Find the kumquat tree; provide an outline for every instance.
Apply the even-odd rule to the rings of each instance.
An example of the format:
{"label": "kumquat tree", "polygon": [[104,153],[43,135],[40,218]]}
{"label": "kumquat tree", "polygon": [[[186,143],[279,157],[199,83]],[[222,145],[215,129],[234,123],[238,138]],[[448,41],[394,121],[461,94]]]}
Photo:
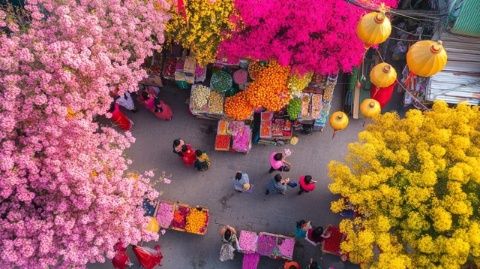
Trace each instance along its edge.
{"label": "kumquat tree", "polygon": [[333,181],[329,186],[330,191],[342,197],[331,203],[331,210],[337,213],[350,208],[356,212],[353,218],[341,220],[340,229],[347,237],[341,245],[342,250],[352,262],[361,264],[363,268],[459,268],[465,264],[480,264],[480,111],[479,107],[462,104],[450,109],[445,102],[436,102],[431,111],[423,112],[416,110],[410,110],[402,120],[394,113],[387,113],[378,117],[359,134],[359,141],[349,145],[349,151],[344,164],[333,160],[329,165],[329,175]]}

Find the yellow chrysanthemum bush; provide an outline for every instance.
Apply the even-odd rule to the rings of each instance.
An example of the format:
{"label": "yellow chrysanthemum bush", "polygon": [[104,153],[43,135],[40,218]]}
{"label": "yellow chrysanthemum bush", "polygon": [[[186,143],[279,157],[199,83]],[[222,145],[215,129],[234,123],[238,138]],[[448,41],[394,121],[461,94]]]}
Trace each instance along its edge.
{"label": "yellow chrysanthemum bush", "polygon": [[342,251],[348,253],[349,259],[365,268],[459,268],[467,262],[480,264],[480,112],[479,106],[470,106],[463,103],[452,109],[444,102],[436,102],[431,111],[410,110],[402,120],[395,113],[387,113],[379,116],[359,134],[359,141],[349,145],[349,150],[344,163],[333,161],[329,164],[329,175],[333,181],[329,186],[331,192],[341,197],[331,203],[331,211],[338,213],[348,208],[353,208],[357,213],[355,218],[342,220],[340,224],[341,231],[346,234],[346,239],[341,245]]}
{"label": "yellow chrysanthemum bush", "polygon": [[175,6],[172,10],[172,18],[167,25],[166,30],[168,38],[179,44],[183,47],[191,50],[199,64],[202,65],[215,61],[218,45],[222,40],[223,36],[227,36],[234,28],[234,24],[229,20],[234,13],[234,5],[233,0],[190,0],[185,2],[185,11],[183,15]]}

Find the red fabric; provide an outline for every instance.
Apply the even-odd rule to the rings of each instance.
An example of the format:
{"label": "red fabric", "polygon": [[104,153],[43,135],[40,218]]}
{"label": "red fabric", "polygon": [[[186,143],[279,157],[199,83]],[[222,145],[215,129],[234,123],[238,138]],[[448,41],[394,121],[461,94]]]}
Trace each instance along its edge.
{"label": "red fabric", "polygon": [[380,104],[383,109],[384,107],[384,106],[388,104],[388,103],[391,99],[394,89],[396,83],[393,83],[393,84],[387,87],[382,88],[378,88],[375,86],[373,86],[370,92],[370,97],[373,99],[377,100]]}
{"label": "red fabric", "polygon": [[130,130],[132,126],[132,124],[131,122],[126,115],[122,113],[117,103],[114,104],[114,109],[112,113],[112,117],[111,118],[114,123],[122,129],[126,131]]}
{"label": "red fabric", "polygon": [[152,269],[154,268],[162,262],[163,256],[161,253],[159,245],[155,245],[154,249],[147,247],[145,247],[133,246],[133,251],[135,254],[141,266],[146,269]]}
{"label": "red fabric", "polygon": [[340,256],[342,254],[340,249],[340,245],[343,240],[344,236],[340,231],[338,227],[330,226],[329,225],[325,233],[330,233],[329,237],[324,239],[322,247],[322,251],[326,253],[327,253]]}
{"label": "red fabric", "polygon": [[314,184],[316,183],[312,183],[308,184],[305,182],[305,176],[301,176],[299,179],[299,183],[302,190],[303,189],[305,191],[309,192],[314,190],[316,185]]}
{"label": "red fabric", "polygon": [[195,150],[191,147],[192,146],[187,144],[187,149],[186,151],[182,153],[182,160],[186,166],[192,166],[194,163],[196,159],[196,157]]}
{"label": "red fabric", "polygon": [[125,247],[123,247],[123,242],[119,242],[115,244],[114,248],[116,252],[114,257],[112,260],[113,267],[116,269],[125,269],[130,265],[130,261]]}

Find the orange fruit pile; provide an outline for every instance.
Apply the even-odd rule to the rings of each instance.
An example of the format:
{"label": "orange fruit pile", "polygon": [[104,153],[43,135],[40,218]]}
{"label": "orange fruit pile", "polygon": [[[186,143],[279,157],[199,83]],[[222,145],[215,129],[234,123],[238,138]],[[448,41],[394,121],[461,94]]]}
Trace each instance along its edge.
{"label": "orange fruit pile", "polygon": [[277,62],[270,62],[267,68],[265,68],[258,73],[255,81],[250,84],[246,90],[248,100],[252,107],[263,107],[270,111],[278,111],[288,104],[290,97],[289,91],[287,87],[287,83],[290,71],[289,67],[280,66]]}
{"label": "orange fruit pile", "polygon": [[225,108],[224,106],[225,114],[230,118],[237,120],[245,120],[250,118],[253,112],[253,106],[248,102],[245,91],[242,91],[234,96],[226,98],[225,103]]}

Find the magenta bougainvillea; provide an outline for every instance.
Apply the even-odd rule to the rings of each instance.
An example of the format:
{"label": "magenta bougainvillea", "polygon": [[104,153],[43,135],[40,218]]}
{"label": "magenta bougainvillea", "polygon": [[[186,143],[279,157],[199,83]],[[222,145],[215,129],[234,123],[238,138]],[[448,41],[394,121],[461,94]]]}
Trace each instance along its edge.
{"label": "magenta bougainvillea", "polygon": [[[355,28],[361,14],[367,11],[341,0],[276,0],[272,1],[250,0],[236,0],[235,4],[241,18],[237,32],[233,34],[231,38],[223,42],[220,47],[220,57],[225,57],[234,61],[244,57],[260,60],[276,59],[281,65],[290,65],[294,71],[302,73],[309,71],[313,71],[324,74],[336,73],[340,70],[349,71],[360,63],[362,56],[365,51],[364,44],[356,37]],[[383,1],[390,6],[396,6],[397,0]]]}
{"label": "magenta bougainvillea", "polygon": [[130,133],[122,134],[111,128],[98,126],[93,116],[105,114],[112,100],[109,93],[118,89],[120,93],[133,89],[146,74],[141,65],[154,49],[159,49],[163,39],[164,24],[168,18],[166,11],[168,5],[161,1],[113,0],[99,1],[93,0],[77,1],[29,0],[24,9],[28,14],[25,25],[19,25],[13,14],[0,10],[0,261],[1,268],[82,268],[89,262],[103,262],[105,257],[113,258],[113,245],[120,239],[127,244],[159,237],[142,231],[146,223],[141,206],[144,197],[152,199],[158,194],[149,183],[152,172],[141,175],[127,174],[129,161],[122,153],[134,140]]}

